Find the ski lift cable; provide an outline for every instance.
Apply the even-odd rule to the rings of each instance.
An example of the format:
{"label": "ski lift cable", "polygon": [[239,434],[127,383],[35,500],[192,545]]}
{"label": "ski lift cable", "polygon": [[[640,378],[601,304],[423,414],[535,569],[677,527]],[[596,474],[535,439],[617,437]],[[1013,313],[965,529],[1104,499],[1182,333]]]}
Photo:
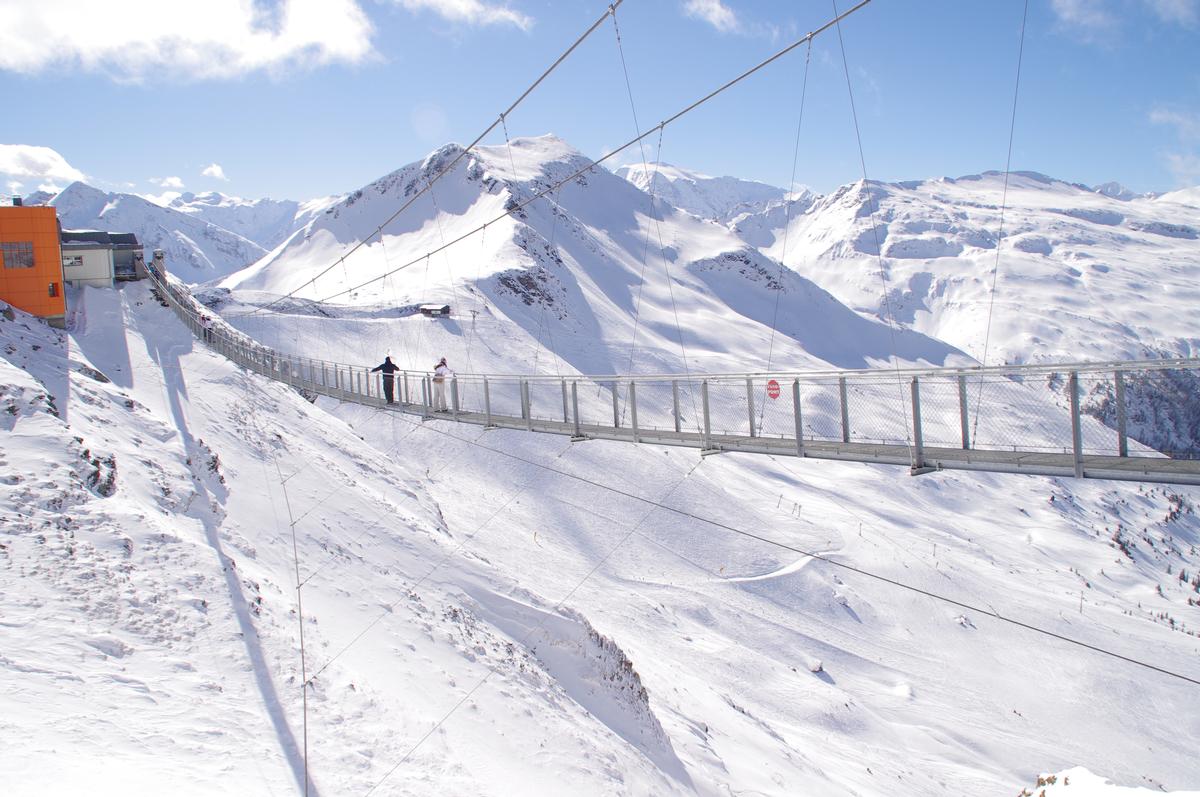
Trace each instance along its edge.
{"label": "ski lift cable", "polygon": [[[304,778],[303,794],[307,796],[310,791],[311,778],[309,772],[309,724],[307,662],[304,632],[304,618],[302,604],[302,587],[296,530],[297,521],[294,514],[287,489],[287,482],[291,477],[284,478],[279,462],[278,455],[273,446],[267,444],[288,515],[293,551],[293,561],[296,581],[294,585],[300,659],[302,703],[302,771],[294,774]],[[264,485],[271,508],[276,530],[280,525],[280,520],[274,497],[269,489],[272,482],[265,458],[262,463]],[[251,397],[251,376],[248,370],[240,369],[242,376],[241,382],[246,396],[246,407],[254,406]],[[248,413],[249,423],[253,425],[261,438],[266,439],[266,431],[257,413]]]}
{"label": "ski lift cable", "polygon": [[294,295],[304,288],[314,283],[318,278],[334,268],[340,263],[344,265],[345,260],[366,244],[419,199],[432,184],[449,172],[478,145],[488,135],[492,132],[500,121],[514,110],[603,23],[606,18],[614,13],[624,0],[614,0],[599,18],[562,53],[506,110],[453,159],[429,180],[426,187],[418,191],[371,233],[359,241],[330,265],[306,282],[261,308],[265,309]]}
{"label": "ski lift cable", "polygon": [[[927,598],[986,616],[1073,645],[1175,678],[1200,687],[1200,677],[1193,677],[1080,640],[1000,613],[993,608],[985,608],[891,578],[859,566],[835,559],[828,555],[776,540],[753,531],[742,529],[685,509],[677,508],[554,466],[536,461],[515,453],[460,436],[431,424],[425,424],[421,428],[490,452],[641,503],[653,506],[683,517],[799,555],[819,560],[827,564]],[[409,423],[419,423],[406,418]]]}
{"label": "ski lift cable", "polygon": [[[656,506],[651,506],[638,522],[597,561],[595,565],[547,612],[543,612],[541,618],[527,631],[521,637],[518,642],[523,645],[536,634],[545,631],[545,625],[556,613],[615,554],[624,547],[625,543],[643,526],[656,511]],[[488,671],[422,736],[410,747],[403,757],[384,774],[365,794],[370,795],[381,785],[402,765],[468,701],[498,670],[499,664],[493,664],[488,666]],[[662,500],[669,499],[699,466],[701,461],[697,461],[666,493]]]}
{"label": "ski lift cable", "polygon": [[[1011,165],[1023,54],[1029,2],[1025,0],[1020,32],[1019,46],[1010,123],[1010,127],[1000,213],[998,237],[996,245],[996,255],[989,298],[984,344],[981,365],[986,367],[990,340],[990,332],[1000,261],[1001,248],[1004,236],[1004,224]],[[983,394],[983,380],[981,377],[974,409],[974,416],[972,432],[972,438],[977,437],[979,417]]]}
{"label": "ski lift cable", "polygon": [[[394,610],[396,606],[414,590],[423,584],[460,550],[479,535],[492,521],[506,510],[518,497],[532,486],[534,480],[530,479],[527,483],[509,494],[505,502],[459,542],[453,549],[447,552],[422,575],[405,588],[405,593],[390,604],[362,629],[348,642],[309,677],[308,682],[313,681],[363,638],[380,622]],[[306,582],[325,570],[330,563],[328,557],[322,564],[305,578]],[[553,459],[557,460],[566,454],[574,444],[569,441]],[[478,443],[478,439],[474,441],[454,437],[468,443]],[[426,427],[414,424],[416,430]],[[380,517],[377,521],[371,528],[380,524]],[[362,533],[355,540],[361,539]]]}
{"label": "ski lift cable", "polygon": [[[660,128],[664,128],[768,66],[869,4],[873,0],[862,0],[851,8],[718,87],[662,121],[656,126],[593,161],[505,212],[449,242],[452,245],[480,232],[486,227],[513,215],[536,200],[618,155],[647,137]],[[380,280],[385,275],[378,275],[350,288],[334,293],[314,301],[326,302],[362,288]],[[406,269],[420,262],[424,255],[395,268],[389,274]],[[434,250],[427,254],[435,253],[440,250]]]}
{"label": "ski lift cable", "polygon": [[[905,406],[905,397],[903,379],[901,375],[896,342],[896,321],[892,311],[889,293],[890,288],[881,250],[877,221],[877,207],[870,185],[861,135],[848,65],[848,60],[840,26],[841,17],[837,17],[836,28],[839,47],[841,54],[857,144],[858,153],[863,176],[863,187],[869,212],[870,225],[874,240],[877,269],[882,285],[882,294],[892,350],[892,358],[896,373],[901,408]],[[912,431],[907,412],[901,412],[905,429],[906,440],[911,462],[914,467],[918,464],[912,441]],[[835,16],[837,15],[837,0],[831,0]]]}

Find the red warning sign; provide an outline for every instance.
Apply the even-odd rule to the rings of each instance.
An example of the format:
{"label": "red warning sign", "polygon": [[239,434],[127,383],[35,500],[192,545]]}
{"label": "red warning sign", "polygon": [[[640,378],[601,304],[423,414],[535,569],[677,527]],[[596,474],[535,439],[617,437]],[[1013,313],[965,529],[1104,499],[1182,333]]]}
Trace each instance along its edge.
{"label": "red warning sign", "polygon": [[780,394],[780,386],[777,380],[772,379],[767,382],[767,395],[772,399],[777,399]]}

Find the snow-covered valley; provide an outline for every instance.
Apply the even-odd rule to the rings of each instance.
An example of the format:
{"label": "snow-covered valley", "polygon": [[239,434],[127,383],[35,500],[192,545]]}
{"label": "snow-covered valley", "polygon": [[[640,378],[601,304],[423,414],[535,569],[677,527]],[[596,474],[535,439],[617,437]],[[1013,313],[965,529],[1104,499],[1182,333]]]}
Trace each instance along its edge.
{"label": "snow-covered valley", "polygon": [[[60,334],[12,310],[0,322],[0,422],[6,426],[0,465],[0,728],[12,793],[298,793],[306,750],[313,793],[448,794],[1016,794],[1045,774],[1080,767],[1124,786],[1179,793],[1200,786],[1193,684],[1020,626],[1024,624],[1197,678],[1200,545],[1198,489],[940,472],[910,479],[905,469],[628,445],[459,426],[301,394],[237,368],[202,346],[141,283],[73,293],[70,329]],[[343,265],[337,257],[379,225],[456,150],[447,146],[322,210],[253,266],[195,292],[231,324],[277,349],[372,365],[389,353],[402,365],[426,371],[443,354],[460,372],[639,373],[962,363],[982,356],[979,320],[995,246],[972,253],[963,219],[917,229],[925,206],[902,213],[895,186],[879,212],[892,227],[881,242],[900,330],[880,310],[879,258],[854,246],[871,227],[856,185],[796,210],[786,252],[771,209],[724,224],[661,203],[606,170],[591,172],[511,216],[497,217],[587,162],[562,142],[544,137],[479,151]],[[1193,354],[1195,240],[1145,225],[1180,224],[1182,199],[1139,199],[1113,224],[1107,195],[1071,196],[1094,215],[1051,214],[1056,238],[1036,227],[1044,183],[1030,182],[1009,218],[1021,240],[1041,236],[1053,252],[1087,224],[1121,229],[1077,246],[1112,268],[1080,271],[1092,294],[1064,285],[1045,293],[1045,314],[1027,300],[997,299],[992,358],[1019,360]],[[1003,258],[1000,286],[1055,284],[1046,252]],[[451,319],[427,319],[412,311],[426,300],[451,303]],[[488,221],[487,231],[426,258],[424,254]],[[263,314],[252,307],[293,290],[297,296]],[[964,257],[980,271],[957,278],[951,267]],[[969,234],[995,227],[988,208]],[[968,208],[980,197],[936,200]],[[910,188],[909,207],[933,189]],[[303,601],[304,674],[297,597]]]}

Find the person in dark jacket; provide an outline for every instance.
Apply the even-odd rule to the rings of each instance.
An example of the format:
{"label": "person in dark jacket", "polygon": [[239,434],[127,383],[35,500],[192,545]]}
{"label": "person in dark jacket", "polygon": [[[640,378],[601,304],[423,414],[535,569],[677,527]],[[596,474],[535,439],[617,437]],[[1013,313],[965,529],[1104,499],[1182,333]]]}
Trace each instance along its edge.
{"label": "person in dark jacket", "polygon": [[394,404],[394,374],[401,369],[391,361],[390,356],[387,356],[382,364],[372,369],[372,372],[382,372],[382,380],[384,393],[387,404]]}

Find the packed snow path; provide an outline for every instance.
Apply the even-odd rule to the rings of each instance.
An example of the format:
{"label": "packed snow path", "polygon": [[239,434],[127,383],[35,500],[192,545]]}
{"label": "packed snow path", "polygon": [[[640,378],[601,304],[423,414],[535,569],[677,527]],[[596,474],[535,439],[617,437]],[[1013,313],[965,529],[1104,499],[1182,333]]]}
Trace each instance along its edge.
{"label": "packed snow path", "polygon": [[[792,373],[633,376],[456,375],[437,387],[429,374],[400,371],[394,377],[394,403],[385,401],[383,375],[363,366],[302,358],[269,349],[221,323],[202,324],[203,307],[178,282],[154,278],[160,294],[199,339],[235,363],[298,389],[382,409],[484,426],[564,435],[576,440],[603,439],[698,448],[703,455],[731,451],[907,466],[914,475],[941,469],[969,470],[1200,485],[1200,450],[1172,451],[1170,456],[1137,443],[1128,433],[1131,425],[1182,417],[1181,406],[1133,406],[1130,396],[1154,393],[1186,401],[1188,392],[1154,389],[1173,376],[1200,377],[1200,359],[1186,359],[958,369],[881,369]],[[1015,436],[1012,429],[1037,429],[1039,437]]]}

